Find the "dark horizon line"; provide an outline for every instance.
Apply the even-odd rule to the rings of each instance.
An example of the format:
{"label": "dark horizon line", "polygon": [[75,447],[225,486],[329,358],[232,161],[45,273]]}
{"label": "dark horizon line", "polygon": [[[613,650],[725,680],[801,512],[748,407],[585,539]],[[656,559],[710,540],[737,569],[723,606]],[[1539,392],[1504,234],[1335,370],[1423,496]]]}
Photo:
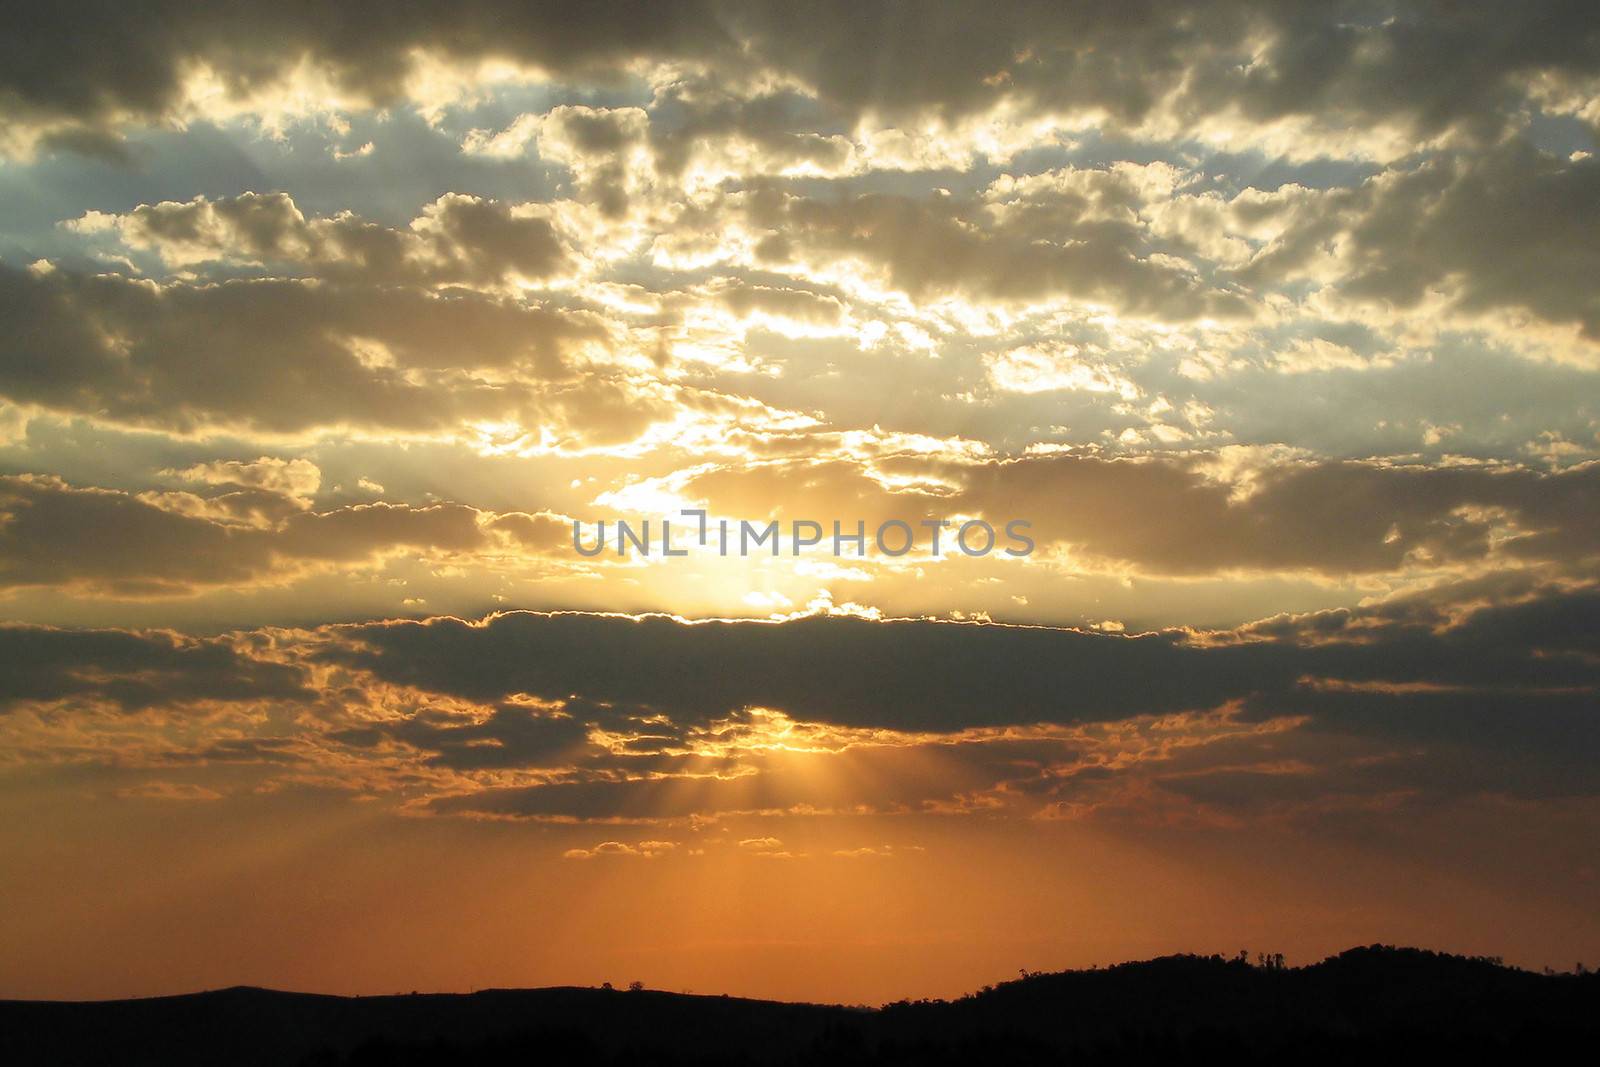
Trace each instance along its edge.
{"label": "dark horizon line", "polygon": [[1252,953],[1245,949],[1236,954],[1177,952],[1109,964],[1034,971],[1018,967],[1019,977],[988,983],[953,997],[904,997],[874,1005],[810,1000],[788,1000],[723,992],[701,992],[652,987],[641,982],[618,986],[608,981],[599,985],[487,986],[464,990],[399,991],[384,993],[330,993],[242,984],[172,993],[72,999],[0,996],[0,1005],[104,1005],[186,1000],[232,994],[256,994],[341,1001],[418,998],[462,998],[488,994],[528,994],[554,992],[637,994],[722,1000],[801,1007],[845,1007],[870,1012],[905,1003],[952,1003],[1032,980],[1115,971],[1179,961],[1195,961],[1247,966],[1251,969],[1275,973],[1302,973],[1364,955],[1382,955],[1481,966],[1536,978],[1568,978],[1592,975],[1600,971],[1578,960],[1572,970],[1558,970],[1546,965],[1538,970],[1505,961],[1502,956],[1468,954],[1377,942],[1355,945],[1312,962],[1290,966],[1282,953]]}

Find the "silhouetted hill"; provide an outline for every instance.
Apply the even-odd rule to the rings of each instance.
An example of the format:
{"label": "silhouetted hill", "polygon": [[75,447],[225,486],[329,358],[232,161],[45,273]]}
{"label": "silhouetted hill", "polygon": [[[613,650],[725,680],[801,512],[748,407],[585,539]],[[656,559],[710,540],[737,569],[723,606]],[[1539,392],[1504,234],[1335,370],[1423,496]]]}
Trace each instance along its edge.
{"label": "silhouetted hill", "polygon": [[1388,1063],[1441,1055],[1465,1062],[1586,1058],[1600,1045],[1600,976],[1538,975],[1484,960],[1376,946],[1351,950],[1312,966],[1292,969],[1218,957],[1177,956],[1101,969],[1030,975],[954,1001],[901,1002],[876,1010],[662,993],[568,988],[349,998],[238,988],[183,996],[107,1002],[0,1002],[0,1062],[16,1065],[304,1065],[310,1067],[459,1064],[719,1064],[1192,1063]]}

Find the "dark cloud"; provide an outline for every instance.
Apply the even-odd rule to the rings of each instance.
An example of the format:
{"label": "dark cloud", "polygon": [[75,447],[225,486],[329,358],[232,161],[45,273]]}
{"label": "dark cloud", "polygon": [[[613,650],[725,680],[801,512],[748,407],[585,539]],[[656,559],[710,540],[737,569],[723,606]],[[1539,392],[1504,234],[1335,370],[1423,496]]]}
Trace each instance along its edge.
{"label": "dark cloud", "polygon": [[[454,427],[471,418],[491,419],[526,412],[528,424],[539,424],[533,385],[471,372],[485,368],[520,368],[528,383],[568,378],[561,351],[567,344],[597,335],[595,324],[548,310],[466,294],[439,295],[403,288],[320,285],[288,280],[236,281],[210,285],[159,285],[112,275],[88,276],[59,271],[40,274],[0,266],[0,312],[13,327],[0,342],[0,393],[13,401],[180,430],[226,422],[272,431],[297,431],[319,426],[376,426],[421,430]],[[606,383],[597,378],[583,388],[604,390]]]}
{"label": "dark cloud", "polygon": [[829,325],[838,323],[843,316],[844,307],[840,299],[814,293],[803,289],[751,284],[735,280],[725,280],[713,288],[714,297],[736,315],[747,316],[753,313],[761,313]]}
{"label": "dark cloud", "polygon": [[568,265],[568,251],[549,219],[518,212],[503,203],[460,194],[446,194],[424,208],[408,229],[399,230],[376,224],[349,213],[307,220],[288,195],[282,192],[142,205],[123,216],[88,216],[69,225],[92,233],[96,227],[114,226],[124,242],[134,248],[151,250],[173,265],[204,261],[237,261],[295,270],[308,269],[321,278],[382,284],[497,285],[508,281],[544,279]]}
{"label": "dark cloud", "polygon": [[[804,518],[844,514],[874,527],[891,518],[914,524],[956,514],[984,515],[998,531],[1015,518],[1032,523],[1027,533],[1045,554],[1059,550],[1153,575],[1192,576],[1236,573],[1407,574],[1438,567],[1548,565],[1581,571],[1600,551],[1590,517],[1600,505],[1600,467],[1582,466],[1555,473],[1481,467],[1431,468],[1368,463],[1285,462],[1219,481],[1213,458],[1178,455],[1140,460],[1066,456],[977,464],[885,459],[878,464],[892,478],[925,479],[922,490],[887,492],[869,467],[852,462],[778,463],[708,471],[686,484],[719,513]],[[192,592],[199,588],[283,577],[307,566],[370,561],[402,549],[466,559],[500,548],[544,558],[565,555],[571,545],[571,520],[549,512],[488,512],[460,504],[362,504],[313,509],[282,467],[260,462],[191,470],[196,491],[134,493],[73,486],[50,476],[0,477],[0,585],[75,587],[133,596]],[[954,530],[945,530],[940,552],[955,557]],[[920,550],[929,551],[927,530],[914,526]],[[271,476],[272,486],[243,484]]]}
{"label": "dark cloud", "polygon": [[163,632],[136,632],[113,630],[69,630],[0,624],[0,710],[8,710],[20,702],[104,701],[126,712],[179,707],[197,702],[309,701],[315,694],[303,669],[261,658],[244,642],[226,638],[201,639]]}
{"label": "dark cloud", "polygon": [[[1600,594],[1593,586],[1496,576],[1354,609],[1275,619],[1233,630],[1117,636],[1051,628],[817,617],[776,624],[509,612],[474,624],[446,617],[201,640],[161,634],[6,627],[0,696],[10,707],[82,699],[134,710],[216,701],[304,702],[323,709],[284,730],[245,739],[228,732],[161,756],[165,762],[280,764],[306,773],[351,774],[376,791],[422,786],[434,811],[547,818],[648,819],[724,811],[810,809],[959,810],[1043,806],[1056,815],[1176,803],[1190,817],[1256,817],[1346,810],[1411,798],[1594,796],[1600,729],[1592,713],[1600,680]],[[830,774],[807,773],[805,760],[832,759]]]}
{"label": "dark cloud", "polygon": [[[358,646],[327,654],[390,681],[477,700],[496,700],[510,693],[629,700],[648,692],[649,708],[677,724],[704,722],[754,705],[784,710],[799,721],[954,736],[977,727],[1049,724],[1087,731],[1052,740],[974,739],[952,747],[928,780],[906,777],[889,756],[862,777],[881,786],[836,796],[825,784],[796,782],[762,760],[749,780],[705,781],[669,764],[598,773],[532,786],[476,791],[437,802],[438,810],[538,817],[627,818],[681,816],[694,811],[779,809],[799,803],[966,804],[999,782],[1000,796],[1069,805],[1124,804],[1130,789],[1154,789],[1238,816],[1334,811],[1392,802],[1384,798],[1507,794],[1528,797],[1593,796],[1600,729],[1594,718],[1600,601],[1594,592],[1547,588],[1476,610],[1446,596],[1300,618],[1228,634],[1115,637],[1061,630],[820,618],[775,625],[512,614],[473,625],[445,619],[340,630]],[[603,703],[588,713],[615,727]]]}
{"label": "dark cloud", "polygon": [[879,194],[827,200],[790,196],[770,187],[750,194],[742,209],[750,227],[766,235],[756,249],[761,265],[779,269],[792,262],[829,266],[856,259],[882,268],[892,286],[918,300],[958,293],[978,299],[1023,302],[1059,297],[1109,303],[1126,313],[1171,320],[1244,315],[1250,306],[1242,296],[1209,284],[1191,270],[1150,256],[1159,250],[1136,220],[1091,212],[1088,200],[1071,196],[1050,198],[1048,205],[1015,204],[997,217],[990,204],[944,196],[917,198]]}
{"label": "dark cloud", "polygon": [[1060,629],[819,617],[778,624],[727,622],[681,623],[662,617],[630,619],[591,615],[510,613],[476,624],[450,619],[388,623],[340,630],[353,643],[326,651],[328,659],[371,671],[386,681],[486,702],[521,693],[555,701],[577,695],[603,704],[647,705],[680,722],[706,722],[752,707],[776,708],[797,719],[845,726],[944,731],[1014,724],[1099,722],[1247,702],[1260,715],[1294,715],[1314,706],[1321,680],[1382,702],[1382,693],[1424,686],[1468,689],[1514,701],[1520,692],[1553,689],[1593,692],[1595,639],[1589,632],[1548,622],[1593,618],[1600,605],[1594,592],[1548,593],[1536,601],[1484,609],[1454,623],[1438,608],[1402,623],[1371,612],[1344,611],[1294,620],[1278,637],[1252,632],[1227,642],[1176,631],[1124,637]]}
{"label": "dark cloud", "polygon": [[1451,292],[1462,309],[1520,308],[1548,321],[1578,323],[1589,340],[1600,341],[1600,298],[1587,280],[1600,273],[1600,251],[1589,237],[1600,217],[1600,158],[1558,158],[1518,139],[1496,149],[1467,156],[1446,155],[1416,170],[1374,181],[1367,207],[1351,228],[1351,262],[1341,290],[1355,298],[1386,301],[1400,308],[1414,307],[1433,288]]}
{"label": "dark cloud", "polygon": [[[1204,705],[1209,694],[1171,671],[1145,670],[1151,657],[1200,669],[1200,658],[1165,637],[1134,641],[1077,633],[822,618],[777,625],[713,622],[687,626],[659,616],[625,621],[602,616],[510,614],[476,625],[444,618],[417,625],[389,624],[352,630],[353,648],[328,652],[334,660],[372,671],[385,680],[479,700],[496,700],[519,692],[555,700],[576,694],[602,703],[644,704],[677,719],[705,722],[754,705],[778,708],[799,719],[911,729],[1102,717]],[[994,685],[1001,677],[1009,681],[1000,700]],[[1066,675],[1081,672],[1068,689]]]}
{"label": "dark cloud", "polygon": [[963,501],[981,506],[986,514],[1016,514],[1031,518],[1040,536],[1080,545],[1095,553],[1140,564],[1158,572],[1184,574],[1238,569],[1307,570],[1341,574],[1399,570],[1408,564],[1441,565],[1483,560],[1497,554],[1526,559],[1578,560],[1600,551],[1591,526],[1583,517],[1600,496],[1600,469],[1584,467],[1553,475],[1524,469],[1450,468],[1328,461],[1270,464],[1248,485],[1210,479],[1204,468],[1182,459],[1137,461],[1066,457],[976,468]]}
{"label": "dark cloud", "polygon": [[[1335,575],[1400,571],[1413,566],[1448,566],[1491,559],[1577,562],[1600,552],[1590,515],[1600,503],[1600,467],[1583,466],[1552,474],[1515,467],[1438,467],[1355,461],[1277,461],[1225,471],[1224,457],[1203,453],[1128,458],[1081,454],[974,463],[892,457],[870,466],[846,461],[785,463],[710,470],[688,484],[719,513],[807,518],[841,514],[875,523],[894,518],[915,523],[956,514],[985,515],[997,529],[1012,518],[1031,521],[1030,535],[1042,546],[1062,545],[1158,574],[1189,575],[1235,571],[1312,571]],[[883,473],[910,485],[897,493],[883,489]]]}
{"label": "dark cloud", "polygon": [[360,2],[335,8],[303,2],[271,7],[229,4],[203,9],[179,3],[161,3],[136,11],[114,3],[95,3],[69,17],[40,6],[21,13],[0,57],[0,88],[17,118],[68,119],[95,123],[127,112],[146,120],[158,119],[178,102],[185,68],[198,62],[214,68],[229,93],[244,96],[271,84],[307,56],[329,67],[342,90],[380,105],[400,97],[412,52],[427,47],[464,60],[501,57],[568,74],[617,77],[627,61],[644,56],[693,57],[729,46],[703,6],[621,2],[577,6],[498,3],[490,0],[454,10]]}
{"label": "dark cloud", "polygon": [[586,744],[588,723],[567,713],[503,704],[482,720],[425,708],[409,718],[385,720],[332,732],[328,739],[357,747],[369,747],[385,739],[432,753],[430,764],[462,771],[553,766],[568,764]]}
{"label": "dark cloud", "polygon": [[[670,181],[683,178],[694,160],[703,159],[724,165],[735,157],[743,175],[801,173],[834,174],[848,171],[853,161],[852,118],[844,111],[792,87],[752,90],[711,70],[698,72],[661,89],[653,99],[648,113],[631,133],[632,144],[647,143],[657,178]],[[615,154],[616,147],[603,150]]]}
{"label": "dark cloud", "polygon": [[486,544],[477,510],[455,504],[420,507],[386,504],[358,505],[316,512],[260,490],[225,493],[212,497],[185,496],[146,498],[109,490],[76,488],[49,477],[0,477],[0,587],[55,586],[126,596],[183,595],[205,586],[244,585],[307,565],[362,562],[384,552],[409,548],[449,553],[470,551]]}
{"label": "dark cloud", "polygon": [[826,14],[777,4],[745,6],[734,23],[757,40],[759,53],[847,107],[899,114],[930,106],[952,113],[978,109],[1012,93],[1038,108],[1102,109],[1121,122],[1138,123],[1174,93],[1177,113],[1190,120],[1233,110],[1256,123],[1299,114],[1319,117],[1332,125],[1391,120],[1430,134],[1459,122],[1492,129],[1525,98],[1527,84],[1539,71],[1578,76],[1600,70],[1600,34],[1580,0],[1513,10],[1492,2],[1403,4],[1354,2],[1257,3],[1246,1],[1169,6],[1156,3],[1010,5],[1002,12],[913,3],[878,5],[829,4]]}
{"label": "dark cloud", "polygon": [[1425,135],[1453,127],[1490,135],[1524,104],[1533,80],[1579,79],[1600,69],[1600,43],[1589,8],[1581,0],[1535,5],[1343,2],[1278,4],[1241,0],[1181,5],[1024,3],[997,11],[924,3],[794,5],[763,3],[525,5],[484,1],[445,9],[371,4],[224,6],[95,4],[68,14],[40,6],[23,13],[0,58],[0,92],[16,122],[102,124],[124,113],[155,121],[176,107],[184,68],[197,62],[215,68],[226,90],[240,98],[271,84],[306,56],[329,69],[343,92],[380,105],[400,98],[413,51],[424,47],[457,59],[508,58],[565,77],[616,78],[632,60],[677,61],[741,79],[766,71],[797,81],[844,115],[876,114],[896,118],[928,110],[956,117],[1009,99],[1026,111],[1102,111],[1121,123],[1136,124],[1165,106],[1186,122],[1229,112],[1253,123],[1309,114],[1328,127],[1393,122]]}
{"label": "dark cloud", "polygon": [[1585,280],[1600,268],[1593,242],[1586,238],[1600,214],[1600,160],[1589,154],[1557,154],[1540,149],[1522,136],[1485,149],[1431,153],[1410,164],[1389,169],[1354,188],[1329,190],[1296,210],[1292,199],[1240,201],[1230,207],[1242,223],[1280,213],[1289,221],[1283,232],[1234,275],[1253,285],[1271,285],[1304,270],[1315,258],[1336,249],[1338,275],[1332,289],[1351,299],[1411,310],[1436,293],[1465,313],[1512,308],[1551,322],[1577,324],[1589,340],[1600,340],[1600,305]]}

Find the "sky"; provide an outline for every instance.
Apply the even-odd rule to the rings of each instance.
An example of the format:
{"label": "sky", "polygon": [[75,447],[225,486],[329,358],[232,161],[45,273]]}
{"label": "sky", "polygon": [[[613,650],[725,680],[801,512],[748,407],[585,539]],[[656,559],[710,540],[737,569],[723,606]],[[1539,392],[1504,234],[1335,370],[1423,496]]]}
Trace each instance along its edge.
{"label": "sky", "polygon": [[[1590,3],[473,3],[96,4],[26,10],[0,42],[0,864],[0,997],[116,997],[248,984],[342,993],[599,983],[859,1003],[960,993],[1016,974],[1179,952],[1283,951],[1293,964],[1382,940],[1565,969],[1600,952],[1600,20]],[[718,522],[780,533],[747,554],[717,551]],[[651,534],[617,550],[617,523]],[[827,534],[865,530],[865,553]]]}

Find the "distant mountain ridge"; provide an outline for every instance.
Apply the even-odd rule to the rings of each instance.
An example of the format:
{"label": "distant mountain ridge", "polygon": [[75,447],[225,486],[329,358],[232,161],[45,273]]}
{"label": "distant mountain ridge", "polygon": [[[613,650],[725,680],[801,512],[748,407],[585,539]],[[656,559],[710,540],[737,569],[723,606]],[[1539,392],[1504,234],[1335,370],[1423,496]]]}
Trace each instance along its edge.
{"label": "distant mountain ridge", "polygon": [[351,1067],[436,1064],[646,1064],[1267,1063],[1412,1062],[1443,1055],[1460,1062],[1513,1061],[1592,1055],[1600,1046],[1600,975],[1534,974],[1488,960],[1381,946],[1353,949],[1314,965],[1290,969],[1273,959],[1173,956],[1097,969],[1028,975],[953,1001],[904,1001],[877,1009],[761,1001],[730,997],[566,987],[451,994],[339,997],[241,987],[179,996],[100,1002],[0,1001],[0,1062],[12,1065],[224,1065],[228,1067]]}

